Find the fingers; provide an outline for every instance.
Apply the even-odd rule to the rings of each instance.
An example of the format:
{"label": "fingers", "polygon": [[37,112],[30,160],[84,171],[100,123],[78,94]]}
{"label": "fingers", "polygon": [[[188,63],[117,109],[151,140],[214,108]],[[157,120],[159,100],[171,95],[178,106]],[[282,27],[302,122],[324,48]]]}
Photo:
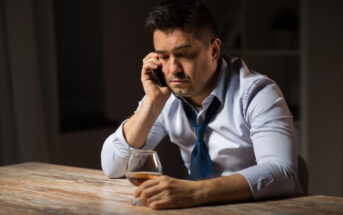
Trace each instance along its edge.
{"label": "fingers", "polygon": [[170,88],[166,87],[160,87],[154,80],[152,76],[151,70],[156,68],[157,70],[158,66],[162,66],[162,62],[160,61],[157,53],[150,52],[143,60],[143,63],[141,73],[141,81],[147,98],[151,101],[156,104],[158,104],[159,107],[163,107],[165,103],[169,97],[171,93],[171,92]]}
{"label": "fingers", "polygon": [[144,190],[150,187],[157,185],[159,182],[159,178],[162,176],[158,177],[157,178],[148,180],[141,184],[136,190],[134,194],[135,197],[138,198],[139,198],[143,190]]}
{"label": "fingers", "polygon": [[153,209],[160,209],[173,208],[173,204],[172,206],[169,201],[161,199],[160,200],[152,202],[153,203],[149,204],[149,207]]}
{"label": "fingers", "polygon": [[154,65],[161,66],[162,64],[159,59],[159,57],[157,53],[152,52],[148,54],[143,60],[143,65],[149,64],[152,65],[150,64]]}
{"label": "fingers", "polygon": [[159,60],[158,54],[151,52],[143,59],[142,74],[142,81],[145,81],[150,80],[150,70],[152,69],[156,69],[160,66],[162,66],[162,64]]}
{"label": "fingers", "polygon": [[150,71],[150,69],[157,69],[159,65],[155,63],[151,62],[145,62],[147,63],[143,64],[143,71]]}
{"label": "fingers", "polygon": [[156,186],[152,187],[148,189],[145,189],[141,194],[139,198],[144,203],[142,204],[149,205],[153,200],[153,199],[157,200],[158,199],[162,196],[161,189],[160,189]]}
{"label": "fingers", "polygon": [[163,189],[163,183],[164,185],[168,177],[166,176],[161,176],[154,179],[148,180],[146,181],[137,188],[134,194],[135,198],[140,198],[143,203],[147,205],[152,201],[159,199],[162,195],[162,192],[165,192],[165,189]]}
{"label": "fingers", "polygon": [[154,52],[150,52],[143,60],[143,64],[148,60],[159,60],[159,58],[158,54]]}
{"label": "fingers", "polygon": [[[181,181],[171,178],[167,176],[161,176],[157,178],[149,180],[140,185],[137,189],[135,193],[135,197],[140,199],[143,204],[147,205],[152,208],[156,209],[163,208],[178,207],[178,204],[174,204],[178,201],[176,196],[177,196],[179,192],[174,192],[177,190],[181,190],[183,186],[179,184]],[[180,188],[175,190],[174,186],[175,185]]]}
{"label": "fingers", "polygon": [[146,199],[146,203],[144,204],[149,205],[149,207],[159,208],[160,207],[156,206],[156,201],[159,205],[159,203],[164,202],[166,203],[171,201],[167,200],[166,195],[164,192],[160,192],[155,194],[150,196],[150,197]]}

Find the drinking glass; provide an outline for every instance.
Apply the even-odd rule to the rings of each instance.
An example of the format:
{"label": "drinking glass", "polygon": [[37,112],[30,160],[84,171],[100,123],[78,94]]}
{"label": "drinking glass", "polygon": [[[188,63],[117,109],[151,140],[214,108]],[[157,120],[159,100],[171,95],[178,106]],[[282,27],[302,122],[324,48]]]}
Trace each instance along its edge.
{"label": "drinking glass", "polygon": [[[127,167],[126,176],[129,181],[134,185],[136,186],[140,186],[144,181],[155,178],[161,175],[162,173],[162,169],[160,161],[156,151],[152,150],[132,150],[130,156]],[[138,199],[134,199],[132,203],[133,205],[140,206],[141,204],[140,200]]]}

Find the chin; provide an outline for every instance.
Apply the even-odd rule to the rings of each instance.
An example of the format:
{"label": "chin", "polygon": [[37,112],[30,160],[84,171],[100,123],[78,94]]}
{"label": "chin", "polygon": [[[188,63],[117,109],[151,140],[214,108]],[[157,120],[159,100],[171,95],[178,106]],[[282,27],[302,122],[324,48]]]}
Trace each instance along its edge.
{"label": "chin", "polygon": [[183,89],[177,88],[175,89],[176,88],[172,89],[173,93],[178,96],[186,97],[190,97],[191,95],[190,91],[187,89]]}

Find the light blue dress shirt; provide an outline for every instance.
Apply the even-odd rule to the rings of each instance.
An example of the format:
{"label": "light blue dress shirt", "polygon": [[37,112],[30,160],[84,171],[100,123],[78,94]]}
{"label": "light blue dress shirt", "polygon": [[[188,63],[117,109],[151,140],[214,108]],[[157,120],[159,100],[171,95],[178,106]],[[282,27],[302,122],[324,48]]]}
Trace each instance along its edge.
{"label": "light blue dress shirt", "polygon": [[[248,183],[255,199],[294,193],[297,180],[297,149],[292,115],[289,110],[286,102],[278,86],[272,80],[265,76],[248,69],[243,61],[237,58],[231,60],[230,65],[223,59],[220,74],[216,87],[204,101],[201,109],[196,110],[198,123],[202,122],[213,97],[217,97],[222,104],[213,120],[208,125],[204,136],[213,164],[215,176],[226,176],[236,173],[243,175]],[[190,170],[191,155],[196,139],[194,128],[189,121],[185,113],[180,99],[172,94],[165,105],[161,113],[155,122],[148,136],[144,149],[153,149],[168,134],[171,141],[179,147],[186,167]],[[101,154],[102,169],[106,175],[113,178],[124,176],[126,166],[130,152],[133,148],[129,146],[124,137],[122,127],[125,121],[117,130],[105,140]]]}

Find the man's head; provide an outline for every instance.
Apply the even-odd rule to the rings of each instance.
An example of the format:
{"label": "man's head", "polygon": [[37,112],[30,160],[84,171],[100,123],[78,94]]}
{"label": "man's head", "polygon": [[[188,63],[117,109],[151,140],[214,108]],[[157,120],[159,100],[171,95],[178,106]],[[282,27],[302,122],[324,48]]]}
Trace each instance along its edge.
{"label": "man's head", "polygon": [[168,85],[173,91],[176,94],[187,98],[196,105],[200,105],[205,97],[209,95],[214,86],[217,75],[216,71],[217,65],[217,61],[220,55],[220,49],[221,43],[217,36],[216,28],[210,12],[203,4],[196,0],[185,0],[181,1],[168,1],[159,5],[150,13],[145,26],[153,32],[153,36],[155,51],[158,55],[163,67],[163,72]]}
{"label": "man's head", "polygon": [[145,27],[150,31],[153,32],[156,30],[167,31],[171,31],[175,29],[181,29],[186,32],[191,34],[197,39],[201,41],[206,45],[209,45],[212,39],[217,38],[217,30],[212,16],[208,8],[198,0],[169,0],[158,5],[150,12],[148,17],[145,23]]}

